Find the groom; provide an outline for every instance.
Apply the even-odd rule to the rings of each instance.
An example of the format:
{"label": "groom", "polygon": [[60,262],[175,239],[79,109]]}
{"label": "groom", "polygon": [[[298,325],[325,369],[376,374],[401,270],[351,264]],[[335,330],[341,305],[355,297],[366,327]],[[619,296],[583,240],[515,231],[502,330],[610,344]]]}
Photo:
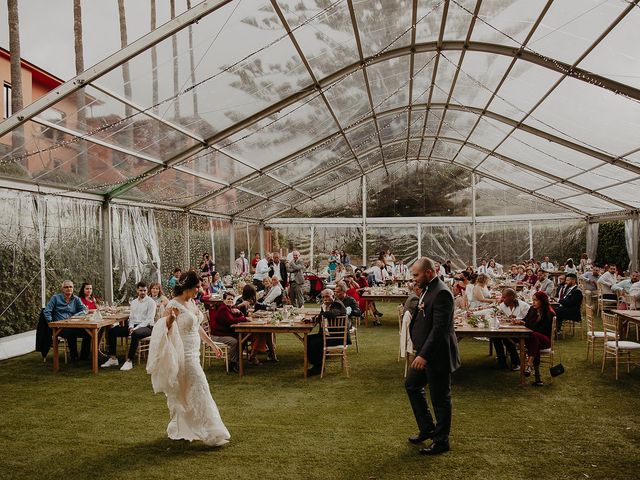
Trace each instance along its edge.
{"label": "groom", "polygon": [[[418,435],[409,438],[409,443],[418,444],[433,438],[433,443],[419,452],[423,455],[434,455],[449,451],[449,437],[452,410],[451,399],[451,374],[459,367],[460,362],[453,321],[454,303],[452,294],[446,285],[436,274],[433,261],[425,256],[415,262],[411,269],[414,280],[424,291],[413,314],[410,326],[410,334],[416,355],[407,375],[405,386],[419,430]],[[430,397],[436,419],[435,425],[425,397],[425,387],[429,383]]]}

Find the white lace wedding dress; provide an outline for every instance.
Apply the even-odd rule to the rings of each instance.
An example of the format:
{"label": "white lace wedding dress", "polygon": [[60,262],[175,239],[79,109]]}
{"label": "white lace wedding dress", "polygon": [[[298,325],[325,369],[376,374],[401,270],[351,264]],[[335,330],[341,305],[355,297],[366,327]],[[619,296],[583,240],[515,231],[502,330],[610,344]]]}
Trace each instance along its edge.
{"label": "white lace wedding dress", "polygon": [[162,318],[156,322],[151,336],[147,371],[151,376],[154,393],[165,392],[170,413],[170,420],[167,430],[169,439],[202,440],[206,445],[217,446],[227,444],[231,436],[222,421],[217,407],[211,395],[208,383],[200,363],[200,344],[199,329],[203,316],[193,301],[189,301],[186,306],[175,300],[170,301],[167,307],[177,307],[180,312],[170,330],[166,328],[166,318]]}

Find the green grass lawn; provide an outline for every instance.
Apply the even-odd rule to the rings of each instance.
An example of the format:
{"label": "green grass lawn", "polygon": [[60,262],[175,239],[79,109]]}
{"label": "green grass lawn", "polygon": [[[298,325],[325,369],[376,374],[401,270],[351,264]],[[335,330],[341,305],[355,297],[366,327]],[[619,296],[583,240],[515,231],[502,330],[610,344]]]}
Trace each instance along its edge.
{"label": "green grass lawn", "polygon": [[62,365],[59,374],[53,375],[50,356],[45,365],[36,353],[0,363],[0,479],[163,479],[167,478],[232,479],[415,479],[640,479],[640,368],[615,381],[612,364],[602,376],[599,361],[594,366],[585,360],[585,343],[577,337],[560,341],[558,347],[567,372],[545,388],[518,387],[518,373],[494,370],[495,360],[488,356],[488,342],[466,339],[461,344],[463,366],[454,376],[453,394],[454,408],[450,453],[433,458],[421,457],[405,439],[417,430],[403,386],[403,363],[397,363],[398,333],[392,305],[383,306],[385,326],[360,330],[360,354],[350,351],[352,378],[346,378],[335,363],[325,378],[302,378],[302,345],[292,336],[278,336],[280,363],[249,367],[245,378],[225,374],[220,363],[206,370],[213,394],[232,437],[230,445],[220,449],[208,449],[201,444],[167,440],[165,430],[169,419],[164,395],[153,395],[149,377],[139,365],[129,372],[112,369],[92,375],[88,364]]}

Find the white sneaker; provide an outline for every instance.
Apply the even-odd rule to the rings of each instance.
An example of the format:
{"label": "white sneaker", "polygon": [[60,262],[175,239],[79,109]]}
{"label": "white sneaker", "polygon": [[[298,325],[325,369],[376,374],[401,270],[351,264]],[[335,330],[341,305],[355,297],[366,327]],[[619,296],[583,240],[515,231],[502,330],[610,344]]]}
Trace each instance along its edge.
{"label": "white sneaker", "polygon": [[122,371],[128,371],[132,369],[133,367],[131,360],[127,360],[120,369]]}
{"label": "white sneaker", "polygon": [[109,358],[106,362],[101,365],[101,367],[105,368],[113,366],[118,366],[119,364],[117,358]]}

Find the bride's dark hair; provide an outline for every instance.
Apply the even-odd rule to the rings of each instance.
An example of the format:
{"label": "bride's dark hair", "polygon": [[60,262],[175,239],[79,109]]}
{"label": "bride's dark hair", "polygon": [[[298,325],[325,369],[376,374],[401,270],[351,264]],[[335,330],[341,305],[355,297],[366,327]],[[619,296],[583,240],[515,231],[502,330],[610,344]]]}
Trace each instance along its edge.
{"label": "bride's dark hair", "polygon": [[200,282],[199,277],[194,270],[189,270],[181,275],[179,279],[176,283],[173,289],[173,295],[177,296],[181,295],[184,291],[197,287]]}

